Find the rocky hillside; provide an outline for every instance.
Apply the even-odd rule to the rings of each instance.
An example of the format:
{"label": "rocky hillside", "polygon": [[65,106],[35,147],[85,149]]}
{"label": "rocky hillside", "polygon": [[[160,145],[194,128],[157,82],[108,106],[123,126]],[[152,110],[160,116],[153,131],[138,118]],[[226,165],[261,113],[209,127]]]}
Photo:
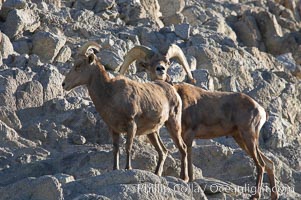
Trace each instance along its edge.
{"label": "rocky hillside", "polygon": [[[180,155],[165,129],[161,129],[161,136],[170,153],[166,161],[162,178],[153,174],[158,156],[155,150],[144,137],[136,138],[133,149],[133,170],[112,171],[113,159],[111,139],[106,126],[97,113],[85,87],[79,87],[70,92],[63,91],[61,84],[65,74],[71,67],[78,47],[87,41],[95,41],[103,47],[97,55],[110,74],[116,75],[126,53],[136,45],[145,45],[163,53],[169,44],[174,43],[180,46],[189,61],[198,85],[209,90],[244,92],[254,98],[267,110],[269,117],[261,132],[260,139],[260,147],[266,155],[274,161],[276,168],[276,175],[281,199],[301,199],[301,22],[301,3],[297,0],[168,0],[3,0],[0,3],[0,194],[0,200],[39,199],[47,200],[72,199],[80,200],[97,199],[248,199],[254,191],[256,171],[252,160],[236,144],[232,138],[219,138],[211,140],[196,140],[193,147],[193,158],[196,180],[188,184],[179,179],[180,163]],[[185,81],[185,74],[177,62],[173,62],[169,73],[175,83]],[[148,75],[133,65],[129,77],[139,81],[146,81]],[[269,199],[268,179],[264,176],[263,199]],[[124,137],[121,142],[121,166],[125,166]]]}

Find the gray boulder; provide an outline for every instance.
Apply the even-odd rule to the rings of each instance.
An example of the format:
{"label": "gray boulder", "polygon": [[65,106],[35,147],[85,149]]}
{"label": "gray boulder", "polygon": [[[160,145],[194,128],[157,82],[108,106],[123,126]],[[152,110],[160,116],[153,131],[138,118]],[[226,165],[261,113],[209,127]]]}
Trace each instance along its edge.
{"label": "gray boulder", "polygon": [[104,11],[111,8],[115,5],[115,0],[82,0],[78,0],[80,1],[76,1],[76,3],[75,7],[78,9],[85,9],[94,11],[96,13],[100,13],[98,12]]}
{"label": "gray boulder", "polygon": [[[264,67],[260,60],[255,58],[249,53],[243,49],[238,50],[234,48],[230,47],[226,45],[222,45],[222,48],[214,47],[215,45],[218,46],[219,44],[208,45],[204,40],[207,36],[202,34],[202,39],[198,34],[192,41],[193,45],[187,48],[187,54],[195,57],[197,61],[197,69],[207,69],[211,77],[214,77],[213,82],[215,90],[219,90],[230,89],[234,91],[247,91],[252,90],[254,86],[253,79],[251,75],[251,72],[259,68]],[[231,87],[223,87],[220,83],[226,82],[230,83]],[[228,82],[226,80],[228,77],[233,77],[232,84],[230,78]],[[225,40],[223,41],[217,38],[215,42],[219,40],[222,44]],[[206,44],[196,45],[200,42],[204,42]]]}
{"label": "gray boulder", "polygon": [[34,178],[27,178],[2,188],[0,188],[0,193],[2,194],[1,199],[6,200],[30,199],[35,199],[54,200],[54,199],[58,200],[62,200],[64,199],[62,190],[61,185],[57,179],[55,177],[51,176],[42,176],[44,177]]}
{"label": "gray boulder", "polygon": [[286,68],[284,69],[289,71],[292,75],[298,77],[296,78],[300,78],[301,76],[301,70],[299,58],[300,50],[299,51],[295,51],[293,55],[293,53],[288,53],[282,54],[276,57],[276,59]]}
{"label": "gray boulder", "polygon": [[160,5],[160,10],[162,14],[163,21],[165,25],[176,24],[182,23],[184,19],[184,17],[181,13],[185,6],[185,1],[183,0],[178,0],[174,1],[170,0],[162,0],[158,1]]}
{"label": "gray boulder", "polygon": [[18,88],[15,94],[16,96],[16,105],[18,110],[32,107],[40,107],[43,103],[43,87],[41,83],[37,81],[34,80],[26,83],[18,87]]}
{"label": "gray boulder", "polygon": [[199,6],[194,6],[196,5],[192,6],[189,6],[183,10],[183,14],[189,24],[198,27],[204,27],[207,29],[215,31],[218,33],[224,34],[226,36],[235,41],[237,37],[235,32],[232,29],[227,23],[224,17],[219,13],[210,8],[206,8]]}
{"label": "gray boulder", "polygon": [[180,38],[184,40],[188,40],[190,36],[190,25],[186,23],[181,23],[183,24],[179,24],[175,25],[175,34]]}
{"label": "gray boulder", "polygon": [[282,28],[284,32],[297,31],[300,27],[300,26],[297,21],[300,21],[300,15],[298,11],[297,5],[298,3],[292,0],[289,0],[285,1],[276,2],[272,1],[268,1],[267,4],[269,11],[275,15],[279,24]]}
{"label": "gray boulder", "polygon": [[170,68],[168,69],[168,73],[173,82],[183,82],[185,79],[186,73],[182,66],[180,64],[173,62],[172,61]]}
{"label": "gray boulder", "polygon": [[16,129],[16,130],[21,129],[22,126],[20,121],[16,113],[8,108],[9,107],[1,106],[0,109],[0,120],[5,123],[5,124],[11,128]]}
{"label": "gray boulder", "polygon": [[[104,196],[110,199],[125,199],[123,198],[132,199],[164,199],[168,198],[177,199],[187,199],[193,197],[194,195],[188,184],[184,183],[182,180],[171,178],[173,179],[159,177],[150,172],[141,170],[116,170],[109,173],[93,177],[80,180],[67,184],[63,187],[65,198],[83,197],[84,193],[85,195],[91,194]],[[203,194],[201,199],[206,199]],[[204,192],[199,188],[201,194]],[[201,195],[197,196],[200,197]]]}
{"label": "gray boulder", "polygon": [[14,41],[13,44],[14,50],[20,54],[30,54],[32,47],[32,43],[29,38],[21,38],[19,39]]}
{"label": "gray boulder", "polygon": [[9,127],[2,121],[0,121],[0,137],[1,147],[3,148],[7,148],[12,150],[16,150],[17,148],[28,147],[35,147],[36,145],[35,143],[29,140],[23,138],[19,136],[19,134],[13,129]]}
{"label": "gray boulder", "polygon": [[12,39],[18,36],[22,36],[23,32],[27,31],[32,32],[34,32],[40,25],[39,17],[37,13],[34,10],[30,9],[25,9],[17,10],[19,9],[14,9],[8,13],[4,26],[4,33],[10,37]]}
{"label": "gray boulder", "polygon": [[123,57],[120,55],[124,54],[119,50],[116,52],[109,50],[103,49],[105,50],[102,50],[97,54],[100,58],[101,62],[106,68],[114,71],[118,71],[123,61],[121,58]]}
{"label": "gray boulder", "polygon": [[201,69],[197,69],[197,70],[192,71],[192,74],[196,81],[196,85],[204,89],[209,90],[214,90],[213,80],[209,75],[209,74],[208,70]]}
{"label": "gray boulder", "polygon": [[262,136],[265,143],[269,148],[276,149],[284,147],[289,145],[288,135],[287,134],[287,130],[291,125],[285,120],[280,116],[275,115],[271,115],[273,116],[270,116],[268,121],[265,125],[263,129],[263,133]]}
{"label": "gray boulder", "polygon": [[121,13],[121,18],[128,24],[132,25],[136,25],[140,23],[148,24],[152,23],[161,28],[162,27],[164,26],[160,18],[163,15],[160,11],[160,6],[157,0],[144,0],[138,1],[130,0],[130,2],[126,1],[121,1],[119,5],[121,9],[120,11]]}
{"label": "gray boulder", "polygon": [[61,85],[64,78],[63,75],[60,74],[57,68],[51,65],[48,65],[44,66],[38,75],[36,75],[34,79],[39,81],[42,84],[43,88],[43,100],[44,102],[52,99],[58,96],[63,94],[63,89]]}
{"label": "gray boulder", "polygon": [[80,35],[78,36],[89,39],[94,36],[99,34],[102,33],[103,28],[107,26],[106,22],[99,16],[95,15],[93,11],[87,10],[77,10],[72,16],[73,20],[75,21],[71,28],[72,32],[68,34],[76,35]]}
{"label": "gray boulder", "polygon": [[14,49],[12,43],[11,43],[9,38],[3,33],[0,30],[0,54],[2,58],[1,60],[4,59],[8,58],[8,56],[14,54]]}
{"label": "gray boulder", "polygon": [[64,63],[68,61],[71,57],[72,52],[70,48],[71,47],[69,47],[65,45],[60,49],[60,50],[55,59],[56,62],[59,62]]}
{"label": "gray boulder", "polygon": [[0,106],[5,106],[11,110],[16,110],[16,102],[14,94],[19,84],[23,84],[24,82],[28,81],[28,78],[24,72],[18,69],[13,70],[9,69],[2,71],[2,76],[0,76]]}
{"label": "gray boulder", "polygon": [[[92,149],[81,152],[74,152],[62,158],[64,161],[63,165],[59,167],[69,174],[72,174],[76,179],[83,178],[90,176],[95,176],[100,174],[104,174],[112,171],[113,163],[113,153],[110,140],[107,145],[102,145],[101,148],[96,149]],[[132,158],[133,168],[136,169],[146,170],[150,172],[154,172],[156,167],[158,158],[158,154],[152,145],[142,142],[138,140],[140,139],[134,141]],[[169,155],[166,160],[163,171],[163,176],[172,176],[179,177],[180,171],[180,161],[176,159]],[[120,144],[121,148],[120,153],[120,168],[123,169],[126,163],[126,153],[123,147],[124,145],[124,139]],[[197,170],[198,177],[202,177],[200,170]],[[95,143],[95,141],[90,140],[90,143]],[[59,161],[57,165],[60,165]]]}
{"label": "gray boulder", "polygon": [[255,13],[254,16],[255,18],[260,31],[267,50],[269,52],[274,55],[278,55],[281,54],[286,53],[287,49],[295,46],[293,39],[288,35],[282,37],[283,35],[282,29],[278,22],[277,21],[275,15],[272,14],[266,11],[260,11],[262,12]]}
{"label": "gray boulder", "polygon": [[[70,97],[66,99],[61,97],[48,100],[42,105],[44,106],[27,109],[19,110],[18,115],[23,125],[22,130],[22,134],[28,138],[34,141],[38,140],[51,146],[56,146],[58,142],[63,144],[68,141],[72,141],[72,134],[77,135],[81,135],[86,138],[87,142],[95,144],[98,143],[106,144],[111,140],[106,125],[100,118],[91,101],[78,97]],[[27,118],[30,113],[31,117]],[[47,115],[44,115],[46,111]]]}
{"label": "gray boulder", "polygon": [[242,150],[240,148],[236,149],[237,147],[235,149],[218,144],[214,144],[208,145],[198,145],[193,147],[193,151],[192,156],[193,163],[196,167],[201,168],[205,177],[211,177],[219,179],[225,181],[229,181],[236,184],[242,184],[248,181],[252,181],[252,177],[255,170],[252,159]]}
{"label": "gray boulder", "polygon": [[163,16],[164,17],[168,17],[176,14],[181,12],[184,8],[185,6],[185,1],[183,0],[178,0],[174,1],[168,0],[161,0],[163,1],[159,1],[160,7],[160,11],[162,12]]}
{"label": "gray boulder", "polygon": [[255,71],[252,76],[253,76],[254,82],[254,89],[249,92],[248,94],[259,102],[265,108],[267,108],[271,101],[282,93],[286,87],[286,81],[275,74],[268,71],[264,71],[260,72],[261,71]]}
{"label": "gray boulder", "polygon": [[4,3],[3,4],[1,8],[0,16],[5,19],[6,19],[7,16],[10,11],[14,9],[25,9],[27,5],[25,0],[5,0],[5,1],[3,0]]}
{"label": "gray boulder", "polygon": [[224,182],[213,178],[205,178],[201,179],[196,179],[195,182],[200,185],[200,186],[204,191],[204,192],[207,196],[208,199],[232,199],[233,197],[241,199],[247,199],[249,195],[245,193],[242,186],[239,186],[228,182]]}
{"label": "gray boulder", "polygon": [[59,35],[49,32],[41,31],[34,33],[33,40],[33,46],[32,53],[33,53],[39,56],[42,62],[53,62],[56,56],[57,56],[61,49],[64,45],[66,41],[66,38],[63,34]]}
{"label": "gray boulder", "polygon": [[238,38],[245,46],[252,47],[256,47],[263,51],[265,51],[265,46],[262,40],[262,36],[260,31],[257,25],[256,19],[251,15],[244,14],[233,26]]}
{"label": "gray boulder", "polygon": [[41,3],[45,3],[47,5],[51,5],[57,7],[55,8],[60,8],[62,3],[61,0],[43,0],[42,2],[38,0],[31,0],[31,2],[38,4],[38,7]]}

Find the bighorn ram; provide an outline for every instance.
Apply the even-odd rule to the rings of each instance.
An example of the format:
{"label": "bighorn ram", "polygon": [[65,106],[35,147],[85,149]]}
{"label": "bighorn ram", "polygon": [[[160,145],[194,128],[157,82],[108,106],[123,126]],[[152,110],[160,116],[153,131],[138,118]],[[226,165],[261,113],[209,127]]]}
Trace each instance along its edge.
{"label": "bighorn ram", "polygon": [[[274,163],[261,152],[259,148],[259,134],[260,130],[267,119],[265,110],[254,100],[248,96],[242,93],[226,92],[210,92],[189,84],[182,83],[174,85],[182,100],[182,136],[187,146],[188,158],[188,172],[190,181],[193,181],[192,150],[192,143],[194,138],[205,139],[209,139],[224,136],[232,136],[241,148],[254,160],[257,170],[257,186],[256,194],[252,196],[252,199],[256,199],[260,198],[261,187],[263,179],[263,174],[265,170],[269,177],[272,199],[278,199],[278,196],[274,172]],[[162,79],[162,77],[167,77],[154,65],[149,67],[152,79]],[[127,69],[128,65],[123,65],[123,69]]]}
{"label": "bighorn ram", "polygon": [[121,76],[111,79],[105,70],[104,66],[99,62],[94,53],[87,54],[90,49],[100,50],[100,46],[93,42],[88,42],[80,49],[72,69],[68,72],[62,85],[65,90],[70,90],[75,87],[81,85],[86,85],[90,96],[97,110],[102,118],[111,130],[113,142],[114,164],[113,169],[119,169],[119,140],[121,132],[127,134],[126,150],[127,154],[126,165],[126,169],[131,169],[131,152],[134,135],[138,135],[146,134],[158,152],[159,158],[155,172],[158,176],[162,174],[164,162],[168,152],[164,146],[158,134],[160,127],[165,124],[173,140],[179,149],[182,156],[181,162],[181,178],[188,182],[187,159],[187,148],[181,136],[181,99],[173,87],[169,84],[163,81],[157,81],[150,83],[139,83]]}
{"label": "bighorn ram", "polygon": [[172,44],[168,49],[165,55],[160,54],[147,47],[142,45],[133,47],[124,57],[124,61],[120,68],[120,73],[124,75],[126,71],[131,63],[137,60],[140,66],[141,66],[150,72],[151,79],[154,80],[158,80],[156,79],[170,81],[168,76],[167,71],[170,66],[170,59],[176,58],[183,67],[187,74],[188,78],[191,83],[195,83],[185,56],[181,49],[176,45]]}

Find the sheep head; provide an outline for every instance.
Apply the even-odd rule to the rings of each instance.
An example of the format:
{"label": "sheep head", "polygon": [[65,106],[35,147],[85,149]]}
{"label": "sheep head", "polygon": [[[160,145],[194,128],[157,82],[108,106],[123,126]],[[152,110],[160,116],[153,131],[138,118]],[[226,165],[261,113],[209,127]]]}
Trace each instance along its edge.
{"label": "sheep head", "polygon": [[63,88],[68,91],[80,85],[84,85],[89,83],[93,74],[93,68],[94,68],[98,67],[97,62],[97,58],[94,52],[90,52],[91,49],[98,51],[100,50],[100,46],[97,43],[93,42],[88,42],[82,46],[79,50],[77,54],[77,57],[74,63],[74,65],[67,74],[66,73],[65,79],[62,84]]}
{"label": "sheep head", "polygon": [[126,71],[131,63],[137,60],[139,64],[138,66],[141,66],[147,70],[150,74],[151,80],[158,80],[170,81],[168,76],[167,71],[170,66],[170,59],[175,57],[183,67],[186,72],[191,83],[195,83],[195,80],[192,75],[186,58],[182,50],[176,45],[172,43],[168,49],[166,55],[162,55],[145,46],[136,46],[129,51],[124,57],[124,61],[120,68],[120,73],[124,75]]}
{"label": "sheep head", "polygon": [[140,46],[136,46],[134,47],[125,55],[123,64],[122,64],[120,68],[120,73],[124,75],[128,68],[131,63],[137,60],[141,66],[145,68],[149,66],[150,60],[155,54],[155,52],[151,49],[145,46],[141,45]]}

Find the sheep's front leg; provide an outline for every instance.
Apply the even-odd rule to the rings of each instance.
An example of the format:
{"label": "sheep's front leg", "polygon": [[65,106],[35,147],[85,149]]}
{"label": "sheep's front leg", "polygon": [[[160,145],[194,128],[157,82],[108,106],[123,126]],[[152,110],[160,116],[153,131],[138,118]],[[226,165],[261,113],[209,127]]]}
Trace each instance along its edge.
{"label": "sheep's front leg", "polygon": [[119,170],[119,146],[120,134],[116,132],[112,131],[112,135],[113,147],[114,161],[113,170]]}
{"label": "sheep's front leg", "polygon": [[157,165],[155,172],[158,176],[160,176],[162,175],[164,163],[166,158],[168,154],[168,151],[161,140],[161,139],[159,135],[158,131],[155,132],[147,135],[150,141],[155,148],[158,153],[159,157]]}
{"label": "sheep's front leg", "polygon": [[127,154],[126,166],[125,169],[132,169],[131,162],[131,153],[133,141],[135,135],[137,130],[137,126],[135,122],[134,121],[130,123],[128,127],[127,136],[126,150]]}

